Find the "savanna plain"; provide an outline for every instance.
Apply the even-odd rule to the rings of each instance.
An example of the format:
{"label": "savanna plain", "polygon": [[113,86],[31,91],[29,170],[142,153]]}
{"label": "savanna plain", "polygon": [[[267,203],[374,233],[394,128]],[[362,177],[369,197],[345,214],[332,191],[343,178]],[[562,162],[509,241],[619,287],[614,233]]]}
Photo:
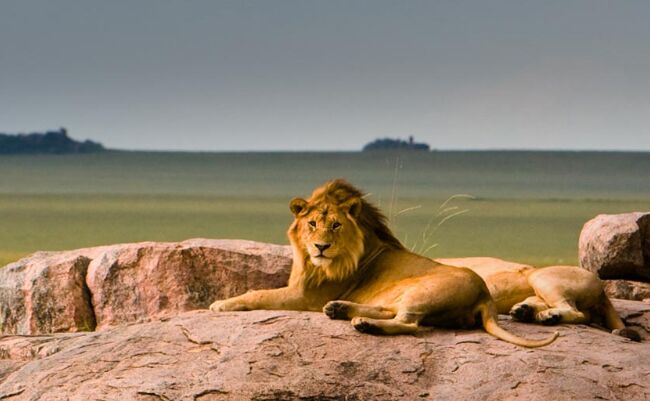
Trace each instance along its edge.
{"label": "savanna plain", "polygon": [[390,220],[390,225],[407,247],[431,257],[494,256],[536,265],[577,264],[577,239],[583,224],[597,214],[650,210],[650,153],[618,152],[452,151],[385,153],[336,152],[234,153],[129,152],[112,151],[98,154],[0,156],[0,267],[35,251],[50,251],[136,241],[178,241],[195,237],[248,239],[283,244],[287,243],[285,232],[291,220],[288,203],[295,196],[307,197],[313,188],[332,178],[345,178],[368,192],[368,199],[380,206]]}

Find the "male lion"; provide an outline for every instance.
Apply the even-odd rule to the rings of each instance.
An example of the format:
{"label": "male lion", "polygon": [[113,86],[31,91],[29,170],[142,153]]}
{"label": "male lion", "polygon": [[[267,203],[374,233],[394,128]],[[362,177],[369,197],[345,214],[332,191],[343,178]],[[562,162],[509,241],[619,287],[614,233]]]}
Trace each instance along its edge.
{"label": "male lion", "polygon": [[526,322],[533,322],[549,325],[561,323],[589,324],[595,322],[602,324],[614,333],[639,342],[641,338],[636,331],[626,328],[604,291],[602,283],[594,273],[576,266],[552,266],[539,268],[488,257],[435,259],[436,262],[447,265],[470,268],[484,279],[497,306],[498,313],[509,314],[515,319]]}
{"label": "male lion", "polygon": [[293,263],[288,286],[283,288],[253,291],[239,296],[214,302],[209,308],[214,311],[235,311],[259,309],[273,309],[323,311],[332,319],[351,319],[353,327],[362,332],[376,334],[399,334],[416,332],[421,325],[469,328],[480,322],[488,333],[500,339],[525,347],[540,347],[551,343],[558,337],[558,332],[543,340],[528,340],[506,331],[497,324],[497,309],[483,280],[473,270],[440,264],[406,250],[386,225],[385,218],[377,208],[366,201],[360,191],[344,180],[334,180],[315,190],[308,201],[297,197],[290,202],[290,208],[295,217],[287,233],[293,249]]}

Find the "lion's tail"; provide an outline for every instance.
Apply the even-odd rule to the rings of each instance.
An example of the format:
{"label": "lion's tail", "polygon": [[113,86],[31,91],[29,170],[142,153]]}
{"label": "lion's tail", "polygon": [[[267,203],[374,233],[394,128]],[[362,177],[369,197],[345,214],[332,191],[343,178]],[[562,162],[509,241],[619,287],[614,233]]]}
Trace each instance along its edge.
{"label": "lion's tail", "polygon": [[496,306],[493,300],[487,299],[479,304],[477,307],[477,312],[480,313],[484,329],[490,334],[502,340],[521,346],[533,348],[547,345],[553,342],[559,335],[557,331],[551,336],[545,339],[539,340],[532,340],[517,336],[507,331],[498,325],[497,320],[497,311]]}

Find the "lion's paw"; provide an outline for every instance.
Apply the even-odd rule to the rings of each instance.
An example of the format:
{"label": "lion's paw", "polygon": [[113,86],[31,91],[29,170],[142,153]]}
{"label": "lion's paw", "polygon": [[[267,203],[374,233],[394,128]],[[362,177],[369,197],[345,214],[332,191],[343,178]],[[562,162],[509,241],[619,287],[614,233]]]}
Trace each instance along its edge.
{"label": "lion's paw", "polygon": [[375,325],[372,324],[364,319],[360,317],[355,317],[351,322],[355,329],[362,333],[369,334],[384,334],[383,330]]}
{"label": "lion's paw", "polygon": [[348,316],[349,306],[341,302],[337,301],[330,301],[324,306],[323,311],[326,315],[332,319],[347,320]]}
{"label": "lion's paw", "polygon": [[526,304],[520,304],[516,305],[511,309],[510,314],[514,319],[523,322],[527,322],[529,323],[535,320],[534,312],[534,308]]}
{"label": "lion's paw", "polygon": [[218,300],[210,305],[209,309],[214,312],[235,311],[244,311],[248,309],[242,305],[238,303],[227,300]]}
{"label": "lion's paw", "polygon": [[561,321],[561,317],[560,313],[556,311],[546,310],[541,312],[540,312],[537,317],[538,322],[544,325],[553,325],[557,324]]}
{"label": "lion's paw", "polygon": [[219,312],[228,310],[225,307],[225,301],[223,300],[218,300],[220,301],[216,301],[210,305],[209,309],[214,312]]}
{"label": "lion's paw", "polygon": [[642,340],[640,335],[636,330],[628,328],[624,328],[622,329],[616,329],[612,331],[612,334],[618,335],[619,336],[624,337],[636,342],[641,342]]}

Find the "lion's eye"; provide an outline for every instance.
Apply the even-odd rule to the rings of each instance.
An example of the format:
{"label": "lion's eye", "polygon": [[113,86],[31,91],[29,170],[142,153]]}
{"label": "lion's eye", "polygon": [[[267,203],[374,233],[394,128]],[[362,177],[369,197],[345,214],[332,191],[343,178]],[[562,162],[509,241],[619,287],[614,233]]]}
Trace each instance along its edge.
{"label": "lion's eye", "polygon": [[313,221],[309,221],[308,224],[312,227],[316,227],[316,222],[312,220]]}
{"label": "lion's eye", "polygon": [[339,222],[334,222],[332,225],[332,229],[336,230],[337,229],[342,226],[341,225]]}

